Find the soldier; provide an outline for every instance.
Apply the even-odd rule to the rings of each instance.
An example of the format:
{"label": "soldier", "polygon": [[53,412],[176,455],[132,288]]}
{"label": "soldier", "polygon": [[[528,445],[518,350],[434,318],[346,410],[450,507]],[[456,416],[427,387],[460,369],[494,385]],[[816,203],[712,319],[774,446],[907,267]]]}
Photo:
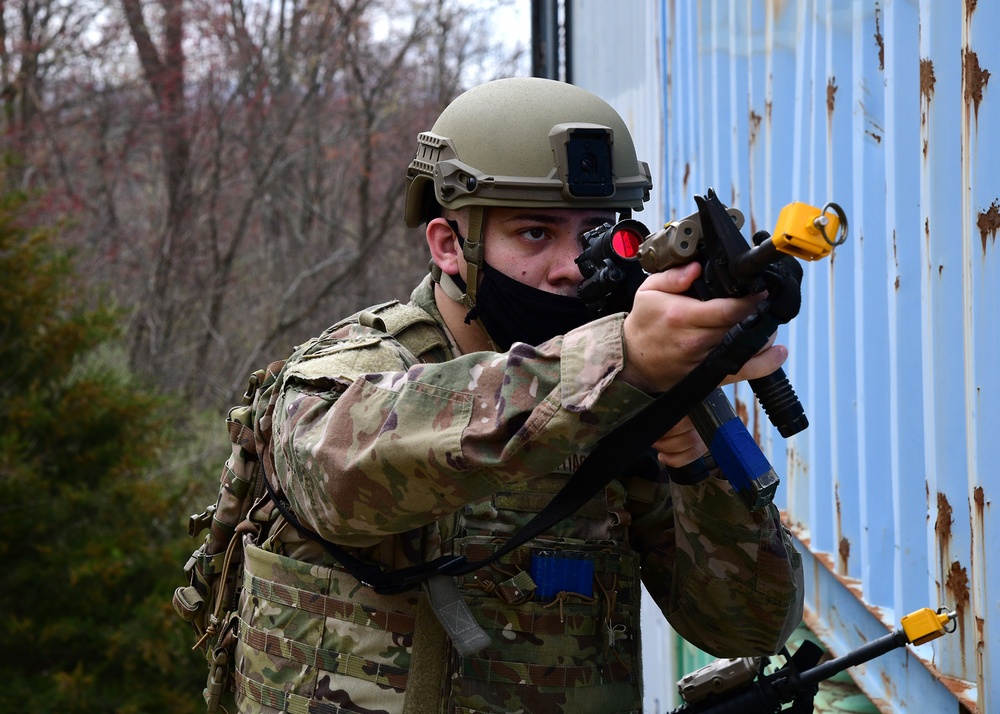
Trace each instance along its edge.
{"label": "soldier", "polygon": [[[406,222],[424,226],[433,268],[406,305],[387,303],[352,316],[296,350],[277,377],[269,405],[256,416],[266,472],[289,518],[267,509],[266,536],[246,545],[236,658],[236,698],[241,712],[639,712],[642,708],[639,623],[640,579],[677,632],[698,647],[723,657],[776,652],[802,617],[801,563],[773,506],[751,514],[718,472],[692,486],[674,483],[669,474],[708,452],[687,419],[656,443],[659,460],[638,461],[571,516],[494,563],[462,576],[443,578],[488,638],[473,645],[446,637],[425,588],[380,595],[353,576],[327,545],[391,572],[454,554],[475,562],[494,552],[550,500],[601,438],[687,374],[754,306],[754,298],[701,301],[682,295],[701,269],[695,264],[653,275],[642,284],[631,311],[593,319],[575,294],[582,277],[575,262],[583,232],[642,208],[652,186],[648,166],[637,160],[629,131],[606,102],[580,88],[547,80],[522,78],[493,81],[462,94],[420,138],[407,174]],[[772,344],[750,360],[737,379],[768,375],[786,359],[786,349]]]}

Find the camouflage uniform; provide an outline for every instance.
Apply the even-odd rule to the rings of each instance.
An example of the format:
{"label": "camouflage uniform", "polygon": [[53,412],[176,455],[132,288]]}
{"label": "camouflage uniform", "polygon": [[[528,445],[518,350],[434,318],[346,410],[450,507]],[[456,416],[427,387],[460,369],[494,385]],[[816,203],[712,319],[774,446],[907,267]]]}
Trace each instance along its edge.
{"label": "camouflage uniform", "polygon": [[[396,712],[440,695],[436,710],[451,713],[523,711],[638,712],[642,707],[639,623],[640,577],[674,628],[693,644],[721,656],[773,653],[800,621],[802,600],[801,565],[773,506],[751,515],[722,479],[710,478],[695,486],[676,486],[656,469],[615,480],[573,516],[491,566],[458,579],[460,591],[493,643],[472,657],[453,651],[418,592],[384,597],[359,584],[320,548],[278,517],[260,548],[248,543],[236,658],[239,711]],[[342,323],[297,350],[279,376],[268,411],[258,415],[258,430],[268,441],[264,464],[299,519],[318,534],[392,570],[455,552],[480,560],[538,512],[604,434],[639,411],[651,398],[616,378],[623,365],[622,314],[605,317],[535,348],[517,343],[509,352],[460,355],[447,340],[429,279],[416,289],[411,302],[427,312],[426,322],[406,329],[433,329],[441,340],[418,360],[374,317]],[[534,600],[527,570],[532,550],[583,552],[594,564],[594,588],[590,596],[563,593],[546,601]]]}

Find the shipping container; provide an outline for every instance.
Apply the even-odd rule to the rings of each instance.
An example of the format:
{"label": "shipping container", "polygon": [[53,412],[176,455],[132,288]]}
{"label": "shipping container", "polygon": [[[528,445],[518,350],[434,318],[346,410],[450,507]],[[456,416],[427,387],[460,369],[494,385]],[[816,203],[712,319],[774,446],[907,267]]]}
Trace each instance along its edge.
{"label": "shipping container", "polygon": [[[884,635],[907,613],[928,606],[956,611],[957,631],[923,646],[898,649],[850,671],[859,688],[883,712],[1000,712],[1000,618],[1000,560],[987,555],[1000,544],[991,501],[1000,481],[1000,321],[1000,283],[997,236],[1000,227],[999,102],[991,97],[991,74],[1000,68],[1000,3],[993,0],[566,0],[570,80],[607,98],[625,118],[654,174],[654,198],[639,218],[652,227],[696,211],[693,196],[711,189],[746,216],[745,234],[773,228],[781,207],[798,200],[820,207],[835,201],[849,218],[849,238],[828,259],[806,264],[799,317],[778,334],[791,351],[786,369],[809,417],[810,428],[786,440],[779,436],[744,385],[730,393],[782,479],[777,499],[806,563],[806,625],[834,656]],[[646,709],[663,712],[676,705],[674,681],[701,661],[646,604],[644,619]]]}

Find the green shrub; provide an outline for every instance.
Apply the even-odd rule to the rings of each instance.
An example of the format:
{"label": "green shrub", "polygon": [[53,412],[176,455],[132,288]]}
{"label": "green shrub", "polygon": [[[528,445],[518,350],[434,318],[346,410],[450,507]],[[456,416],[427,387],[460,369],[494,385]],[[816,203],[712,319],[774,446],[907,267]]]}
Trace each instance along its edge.
{"label": "green shrub", "polygon": [[29,202],[22,194],[0,195],[0,506],[0,647],[0,711],[63,712],[191,712],[203,710],[199,694],[205,675],[204,663],[189,651],[191,638],[171,609],[169,596],[182,579],[180,568],[194,545],[182,535],[191,502],[212,489],[214,466],[193,458],[183,406],[143,386],[122,365],[116,314],[105,306],[93,306],[79,296],[71,258],[59,249],[54,233],[25,225]]}

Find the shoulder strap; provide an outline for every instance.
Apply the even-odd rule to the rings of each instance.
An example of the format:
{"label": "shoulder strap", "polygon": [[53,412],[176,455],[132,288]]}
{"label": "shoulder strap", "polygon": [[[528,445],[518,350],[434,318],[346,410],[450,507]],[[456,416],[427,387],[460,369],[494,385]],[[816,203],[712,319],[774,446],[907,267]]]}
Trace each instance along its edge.
{"label": "shoulder strap", "polygon": [[416,305],[392,301],[359,312],[356,317],[359,324],[384,332],[397,340],[415,356],[419,358],[437,349],[446,349],[448,344],[441,328],[431,315]]}

